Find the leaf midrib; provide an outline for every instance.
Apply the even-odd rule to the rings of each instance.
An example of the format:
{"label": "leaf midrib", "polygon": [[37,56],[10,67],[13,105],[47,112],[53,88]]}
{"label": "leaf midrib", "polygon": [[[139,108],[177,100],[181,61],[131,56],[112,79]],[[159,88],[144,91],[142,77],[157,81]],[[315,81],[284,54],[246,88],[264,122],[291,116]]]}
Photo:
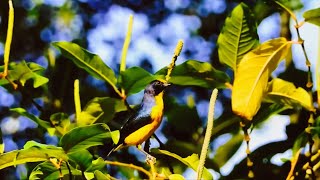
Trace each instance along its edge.
{"label": "leaf midrib", "polygon": [[[113,85],[113,82],[103,74],[99,72],[96,68],[94,68],[84,60],[81,60],[81,58],[70,51],[69,52],[68,48],[64,48],[65,52],[66,51],[73,56],[77,58],[77,59],[88,67],[100,76],[111,85]],[[98,55],[93,54],[94,57]],[[80,47],[79,47],[80,49],[82,48]]]}
{"label": "leaf midrib", "polygon": [[275,57],[273,56],[278,53],[281,49],[287,46],[287,44],[288,44],[290,43],[286,42],[275,51],[270,56],[264,65],[262,69],[263,69],[258,75],[254,83],[254,85],[251,89],[250,93],[249,94],[249,98],[247,102],[246,103],[246,107],[247,107],[252,97],[252,95],[255,90],[259,80],[260,80],[261,77],[267,66],[271,60],[273,58],[269,58],[271,57]]}
{"label": "leaf midrib", "polygon": [[276,96],[279,96],[294,100],[298,102],[304,107],[309,107],[309,105],[308,105],[305,103],[304,103],[298,99],[293,97],[294,96],[290,96],[290,95],[278,92],[279,93],[275,92],[271,92],[266,95]]}

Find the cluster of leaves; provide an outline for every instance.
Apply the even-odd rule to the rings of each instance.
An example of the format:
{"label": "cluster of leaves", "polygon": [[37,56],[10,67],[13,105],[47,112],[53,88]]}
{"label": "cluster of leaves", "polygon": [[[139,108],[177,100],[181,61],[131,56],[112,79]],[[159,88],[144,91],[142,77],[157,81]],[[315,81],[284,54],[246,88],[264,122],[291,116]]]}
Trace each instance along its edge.
{"label": "cluster of leaves", "polygon": [[[304,111],[315,112],[312,99],[308,91],[301,87],[296,87],[293,82],[277,78],[270,80],[271,73],[276,69],[279,62],[288,57],[293,42],[283,38],[272,39],[259,45],[255,18],[249,7],[243,3],[239,3],[227,18],[218,39],[220,62],[227,65],[234,73],[234,80],[232,84],[227,74],[214,68],[210,63],[193,60],[188,60],[175,67],[171,75],[170,82],[178,86],[199,87],[205,89],[212,89],[216,88],[225,89],[232,86],[231,106],[234,114],[226,113],[217,120],[212,134],[213,139],[223,134],[231,132],[233,137],[222,146],[217,149],[213,158],[207,158],[206,167],[218,171],[228,161],[241,145],[243,138],[237,127],[242,118],[255,124],[261,123],[273,114],[279,113],[292,108],[296,112]],[[74,43],[66,42],[56,42],[52,45],[60,50],[63,56],[95,78],[104,81],[115,94],[110,97],[95,97],[87,103],[83,110],[76,114],[76,120],[70,119],[69,115],[61,112],[51,114],[48,119],[43,119],[28,112],[23,108],[15,108],[11,111],[32,120],[38,124],[38,129],[60,138],[57,146],[43,144],[32,141],[26,142],[23,149],[2,153],[0,157],[0,169],[30,162],[40,162],[29,172],[29,179],[56,179],[65,176],[77,176],[89,179],[106,179],[110,177],[106,167],[107,163],[101,156],[101,146],[109,142],[117,143],[119,136],[119,131],[112,131],[107,124],[120,112],[128,110],[126,97],[141,91],[148,83],[155,79],[163,79],[167,72],[166,67],[153,74],[139,67],[132,67],[120,72],[118,76],[111,68],[106,65],[98,55],[93,54]],[[190,127],[199,126],[199,118],[194,104],[180,105],[174,101],[166,100],[168,125],[166,129],[171,129],[175,133],[163,132],[170,135],[176,134],[175,139],[171,138],[165,145],[166,150],[152,150],[160,162],[155,165],[159,172],[169,179],[184,178],[179,175],[184,171],[186,167],[196,170],[199,162],[197,154],[201,145],[202,136],[193,137],[197,129],[190,133]],[[39,64],[22,62],[18,63],[10,63],[7,79],[0,79],[0,85],[12,92],[12,82],[18,85],[17,89],[23,92],[29,91],[29,95],[38,90],[44,91],[48,85],[48,78],[43,76],[44,70]],[[308,11],[304,13],[305,21],[319,25],[320,9]],[[119,168],[119,172],[128,177],[136,176],[133,172]],[[301,140],[297,143],[295,152],[306,145]],[[203,178],[212,180],[212,175],[205,169]],[[279,149],[267,153],[264,157],[269,157],[283,150]],[[290,149],[294,143],[286,142],[285,150]],[[319,134],[319,124],[315,123],[315,134]],[[168,163],[174,166],[174,173],[170,172]],[[236,170],[230,174],[230,178],[237,177]],[[262,161],[262,157],[258,156],[256,160]],[[240,164],[235,169],[243,169]],[[37,97],[34,93],[31,98]],[[116,157],[121,160],[126,158]],[[186,165],[181,168],[181,163]],[[243,173],[237,175],[243,177]],[[169,161],[167,156],[172,157]],[[1,71],[5,68],[1,66]]]}

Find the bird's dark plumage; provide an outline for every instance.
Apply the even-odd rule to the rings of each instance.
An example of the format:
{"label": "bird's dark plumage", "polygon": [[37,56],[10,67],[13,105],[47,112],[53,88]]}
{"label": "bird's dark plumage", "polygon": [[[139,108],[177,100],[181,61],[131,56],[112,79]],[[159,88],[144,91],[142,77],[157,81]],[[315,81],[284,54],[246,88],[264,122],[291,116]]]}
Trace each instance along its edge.
{"label": "bird's dark plumage", "polygon": [[164,105],[163,104],[163,93],[166,87],[171,84],[157,80],[150,82],[150,84],[146,86],[143,99],[141,104],[137,112],[132,115],[125,123],[120,130],[120,138],[118,143],[114,145],[112,149],[108,155],[124,146],[139,145],[149,138],[159,126],[161,122],[162,118]]}

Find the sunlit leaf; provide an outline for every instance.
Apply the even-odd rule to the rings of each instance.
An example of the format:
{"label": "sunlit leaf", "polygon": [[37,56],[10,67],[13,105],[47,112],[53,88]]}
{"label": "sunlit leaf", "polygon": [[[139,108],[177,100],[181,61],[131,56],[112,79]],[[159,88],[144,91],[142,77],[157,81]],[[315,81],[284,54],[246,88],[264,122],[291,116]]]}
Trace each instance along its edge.
{"label": "sunlit leaf", "polygon": [[220,62],[226,64],[236,72],[236,65],[240,62],[244,55],[254,48],[259,44],[257,32],[257,28],[253,14],[248,6],[243,3],[241,3],[233,9],[230,16],[226,18],[225,24],[219,35],[217,43],[218,43],[218,48],[219,58]]}
{"label": "sunlit leaf", "polygon": [[185,180],[185,179],[182,175],[178,174],[172,174],[168,177],[169,179],[170,180]]}
{"label": "sunlit leaf", "polygon": [[[189,142],[182,141],[176,140],[170,140],[166,142],[166,150],[173,152],[173,151],[181,156],[187,156],[192,152],[200,152],[202,147],[193,143]],[[220,167],[216,164],[212,158],[207,157],[206,161],[205,162],[205,167],[208,168],[212,169],[217,172],[221,171],[219,170]]]}
{"label": "sunlit leaf", "polygon": [[239,133],[231,137],[226,143],[222,145],[216,150],[214,158],[213,158],[216,163],[221,167],[226,164],[231,157],[235,154],[241,145],[243,141],[243,135]]}
{"label": "sunlit leaf", "polygon": [[[154,149],[154,152],[157,153],[166,154],[164,155],[170,156],[178,160],[186,165],[192,169],[196,171],[197,171],[198,166],[199,162],[199,158],[197,154],[193,154],[185,158],[183,158],[176,154],[172,153],[168,151],[156,149]],[[205,168],[204,169],[202,177],[203,178],[207,180],[208,179],[213,179],[213,178],[209,171]]]}
{"label": "sunlit leaf", "polygon": [[236,72],[232,92],[232,109],[234,113],[240,116],[249,120],[255,115],[260,107],[263,96],[266,91],[267,91],[268,79],[270,75],[276,68],[279,62],[285,58],[289,51],[291,46],[292,42],[288,41],[284,38],[278,38],[266,42],[262,44],[258,47],[245,55],[242,60],[239,64]]}
{"label": "sunlit leaf", "polygon": [[38,179],[42,179],[47,180],[54,179],[58,179],[62,178],[59,176],[61,175],[64,177],[61,179],[68,179],[71,174],[73,178],[81,178],[82,174],[82,172],[81,171],[76,169],[71,166],[69,166],[71,171],[70,172],[67,166],[66,167],[66,162],[62,162],[60,168],[60,170],[51,163],[53,162],[47,161],[37,165],[32,171],[30,174],[29,179],[33,179],[31,180]]}
{"label": "sunlit leaf", "polygon": [[310,111],[313,111],[314,109],[312,105],[312,101],[310,96],[306,90],[300,87],[296,88],[295,85],[291,82],[286,81],[278,78],[274,78],[269,84],[268,87],[268,91],[265,100],[271,102],[281,103],[291,108],[294,108],[298,106],[301,106],[305,108]]}
{"label": "sunlit leaf", "polygon": [[50,120],[52,124],[61,135],[63,135],[69,131],[70,125],[70,120],[68,115],[64,113],[56,113],[50,116]]}
{"label": "sunlit leaf", "polygon": [[319,26],[320,26],[320,8],[315,8],[317,9],[312,9],[305,12],[304,12],[303,16],[305,19],[305,21],[316,25]]}
{"label": "sunlit leaf", "polygon": [[96,122],[102,122],[106,123],[113,119],[114,115],[118,112],[127,110],[127,108],[122,100],[108,97],[97,97],[88,102],[88,103],[80,114],[80,115],[77,119],[77,123],[81,125],[87,125],[92,124]]}
{"label": "sunlit leaf", "polygon": [[95,177],[93,172],[84,172],[84,175],[85,179],[90,180],[94,179]]}
{"label": "sunlit leaf", "polygon": [[127,96],[138,92],[145,88],[152,80],[155,80],[155,76],[154,78],[150,73],[143,69],[139,67],[134,67],[127,69],[121,73],[121,84],[120,82],[121,87],[125,90]]}
{"label": "sunlit leaf", "polygon": [[97,170],[101,170],[105,169],[106,164],[103,158],[99,157],[98,159],[92,161],[91,165],[85,170],[88,172],[95,172]]}
{"label": "sunlit leaf", "polygon": [[[209,63],[205,62],[201,62],[194,60],[189,60],[177,66],[173,69],[169,82],[170,82],[176,85],[187,86],[197,86],[211,89],[216,88],[225,88],[225,83],[230,81],[229,77],[224,72],[217,70]],[[167,68],[163,68],[154,75],[156,75],[163,78],[167,73]]]}
{"label": "sunlit leaf", "polygon": [[35,162],[46,161],[50,158],[54,158],[61,159],[65,161],[69,160],[63,149],[59,147],[57,147],[50,145],[41,144],[33,141],[31,141],[26,143],[24,149],[11,151],[0,155],[0,169],[2,169],[11,166],[15,166],[20,164],[24,164],[28,162]]}
{"label": "sunlit leaf", "polygon": [[103,141],[104,142],[108,139],[112,138],[113,140],[117,142],[119,138],[119,131],[115,131],[111,132],[108,126],[105,124],[99,123],[101,124],[97,124],[91,125],[78,127],[73,129],[64,135],[60,140],[59,144],[66,152],[70,153],[83,150],[93,146],[103,145]]}
{"label": "sunlit leaf", "polygon": [[74,62],[78,67],[83,69],[87,71],[89,74],[98,79],[103,80],[107,82],[112,85],[115,85],[117,80],[116,79],[115,75],[112,69],[106,65],[98,55],[90,53],[90,52],[76,44],[69,42],[54,42],[53,45],[61,50],[61,53],[66,57]]}
{"label": "sunlit leaf", "polygon": [[111,179],[110,176],[109,176],[105,174],[100,171],[96,170],[95,172],[94,170],[94,177],[98,180],[110,180]]}
{"label": "sunlit leaf", "polygon": [[[22,61],[16,64],[12,62],[10,66],[9,65],[10,70],[9,71],[8,79],[9,79],[12,81],[19,81],[19,82],[23,87],[27,81],[31,81],[32,79],[33,87],[36,88],[37,88],[45,84],[49,81],[48,78],[45,77],[41,75],[45,69],[39,65],[35,63],[26,63],[26,61]],[[3,81],[3,83],[8,83],[8,81]]]}

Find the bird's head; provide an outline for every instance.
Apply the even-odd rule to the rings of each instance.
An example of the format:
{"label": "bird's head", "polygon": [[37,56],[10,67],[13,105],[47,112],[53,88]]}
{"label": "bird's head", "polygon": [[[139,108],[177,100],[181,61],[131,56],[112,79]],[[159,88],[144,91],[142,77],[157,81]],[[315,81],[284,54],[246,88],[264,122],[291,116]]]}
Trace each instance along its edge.
{"label": "bird's head", "polygon": [[170,85],[172,84],[165,82],[159,80],[155,80],[153,81],[148,85],[147,86],[145,89],[145,93],[150,94],[155,96],[162,92]]}

